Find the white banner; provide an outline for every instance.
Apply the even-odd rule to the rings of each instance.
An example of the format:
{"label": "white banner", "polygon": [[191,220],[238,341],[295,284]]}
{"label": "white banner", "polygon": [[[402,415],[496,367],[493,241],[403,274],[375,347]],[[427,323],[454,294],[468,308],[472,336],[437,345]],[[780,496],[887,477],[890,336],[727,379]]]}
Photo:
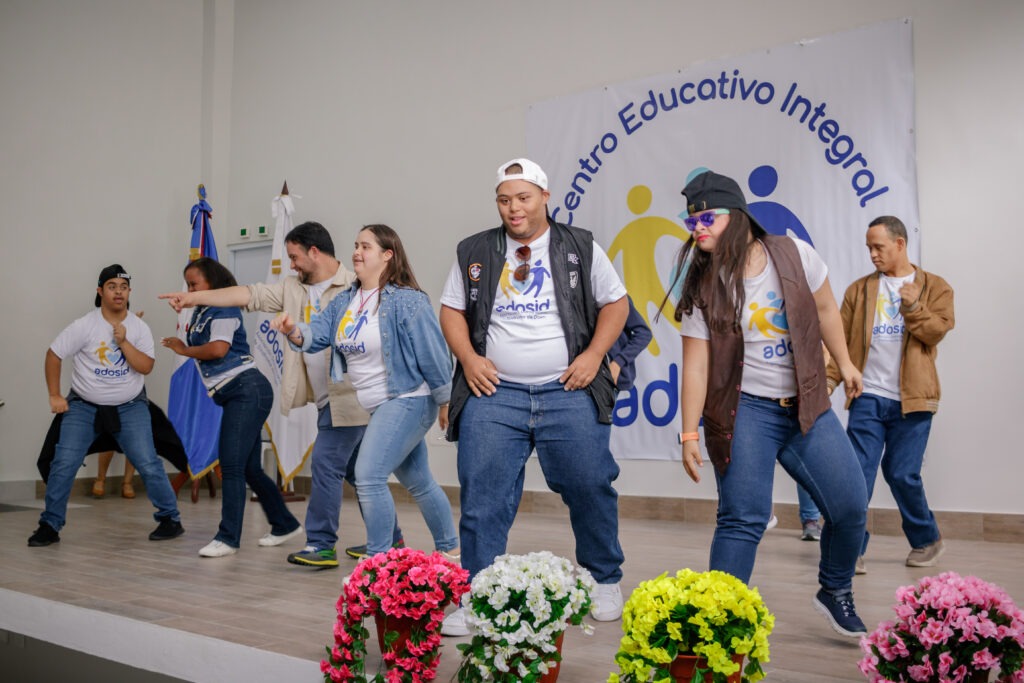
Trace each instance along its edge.
{"label": "white banner", "polygon": [[526,125],[528,154],[546,170],[551,183],[550,211],[555,220],[590,229],[616,266],[638,310],[650,323],[655,339],[637,361],[637,385],[617,401],[611,449],[620,458],[678,459],[679,403],[681,343],[672,313],[677,297],[671,296],[659,321],[654,319],[671,283],[675,258],[688,234],[680,216],[687,208],[680,192],[690,177],[709,169],[733,177],[744,190],[752,212],[771,233],[795,235],[812,243],[828,265],[830,283],[839,301],[851,281],[873,270],[864,242],[869,220],[886,213],[901,218],[909,230],[911,261],[918,262],[920,238],[915,169],[912,37],[910,20],[900,20],[737,57],[708,62],[675,72],[532,105]]}
{"label": "white banner", "polygon": [[[317,433],[317,406],[311,403],[291,410],[286,417],[280,410],[280,388],[283,364],[284,347],[287,343],[284,337],[270,327],[270,322],[277,314],[259,313],[253,353],[257,366],[269,380],[274,390],[274,406],[265,424],[277,461],[283,484],[287,485],[299,472],[311,452]],[[265,283],[272,284],[287,276],[283,266],[285,259],[284,238],[293,226],[294,203],[290,194],[281,194],[272,201],[272,212],[275,222],[270,268]]]}

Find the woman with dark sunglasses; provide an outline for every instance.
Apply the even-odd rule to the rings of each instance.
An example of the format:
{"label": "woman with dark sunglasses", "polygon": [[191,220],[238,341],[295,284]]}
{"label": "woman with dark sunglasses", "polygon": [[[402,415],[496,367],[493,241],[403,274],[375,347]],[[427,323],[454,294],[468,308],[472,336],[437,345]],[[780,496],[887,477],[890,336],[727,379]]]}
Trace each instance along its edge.
{"label": "woman with dark sunglasses", "polygon": [[352,260],[357,279],[349,290],[338,294],[311,324],[296,323],[286,314],[272,322],[296,349],[310,354],[332,346],[331,377],[338,382],[346,373],[356,389],[358,401],[371,414],[355,466],[356,488],[367,529],[367,552],[370,556],[387,551],[392,545],[395,520],[394,502],[387,483],[392,472],[415,499],[431,532],[436,549],[452,560],[459,560],[458,541],[449,501],[430,473],[425,436],[437,416],[446,427],[452,370],[448,350],[428,296],[419,287],[398,234],[386,225],[368,225],[357,235]]}
{"label": "woman with dark sunglasses", "polygon": [[821,588],[812,602],[838,633],[856,638],[867,631],[855,611],[851,586],[866,519],[866,489],[857,459],[828,398],[822,341],[839,365],[848,395],[862,392],[861,375],[849,358],[840,316],[827,276],[827,266],[808,243],[790,237],[769,235],[751,215],[737,182],[708,170],[691,179],[684,190],[690,215],[683,221],[693,234],[680,252],[677,269],[684,286],[674,316],[681,324],[683,355],[682,391],[682,459],[687,474],[697,482],[703,465],[697,429],[702,417],[707,451],[714,468],[719,496],[717,523],[710,555],[710,569],[725,571],[748,583],[752,574],[757,548],[772,513],[773,476],[776,460],[810,494],[824,515],[819,576]]}

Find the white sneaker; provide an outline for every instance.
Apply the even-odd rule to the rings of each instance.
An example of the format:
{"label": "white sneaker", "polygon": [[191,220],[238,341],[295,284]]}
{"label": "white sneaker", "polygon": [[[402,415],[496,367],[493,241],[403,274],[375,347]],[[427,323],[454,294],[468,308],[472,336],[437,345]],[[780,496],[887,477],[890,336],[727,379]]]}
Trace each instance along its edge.
{"label": "white sneaker", "polygon": [[236,553],[237,549],[217,540],[213,540],[201,549],[198,553],[200,557],[213,558],[228,556]]}
{"label": "white sneaker", "polygon": [[439,551],[440,553],[445,559],[454,564],[461,565],[461,553],[457,552]]}
{"label": "white sneaker", "polygon": [[291,532],[281,535],[275,535],[272,533],[268,533],[261,537],[258,542],[258,545],[264,547],[271,547],[278,546],[303,533],[305,531],[301,525]]}
{"label": "white sneaker", "polygon": [[766,531],[775,528],[778,524],[778,520],[777,516],[773,514],[769,520],[766,525]]}
{"label": "white sneaker", "polygon": [[623,609],[623,599],[619,583],[613,584],[598,584],[592,597],[591,617],[597,621],[614,621],[621,617]]}
{"label": "white sneaker", "polygon": [[441,634],[445,636],[457,637],[468,636],[470,632],[466,620],[466,607],[460,607],[446,616],[443,621],[441,628]]}

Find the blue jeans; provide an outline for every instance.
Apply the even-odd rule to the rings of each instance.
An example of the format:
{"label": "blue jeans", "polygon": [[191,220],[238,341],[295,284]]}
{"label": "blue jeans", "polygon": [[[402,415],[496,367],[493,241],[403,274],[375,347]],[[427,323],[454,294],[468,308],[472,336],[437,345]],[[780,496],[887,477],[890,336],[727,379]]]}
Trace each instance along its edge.
{"label": "blue jeans", "polygon": [[[62,418],[60,434],[46,487],[44,511],[39,519],[58,531],[65,525],[68,500],[77,474],[90,446],[98,434],[94,426],[96,406],[73,398],[68,401],[68,410]],[[166,518],[176,521],[180,520],[175,494],[154,446],[149,409],[145,397],[139,397],[117,407],[121,430],[114,436],[122,451],[140,474],[148,497],[156,508],[154,518],[158,520]]]}
{"label": "blue jeans", "polygon": [[797,485],[798,502],[799,512],[801,523],[805,523],[811,521],[817,522],[820,518],[820,512],[809,493],[802,487],[802,486]]}
{"label": "blue jeans", "polygon": [[503,381],[492,396],[469,397],[460,416],[457,464],[461,490],[460,536],[462,544],[462,564],[472,577],[491,564],[496,557],[506,552],[507,540],[521,498],[525,465],[534,448],[549,489],[559,494],[568,507],[576,544],[577,563],[590,571],[598,584],[620,582],[624,557],[618,538],[618,514],[617,493],[612,485],[620,471],[609,449],[610,425],[598,423],[596,408],[587,391],[567,391],[557,381],[542,385],[525,385]]}
{"label": "blue jeans", "polygon": [[396,520],[394,501],[388,486],[388,478],[393,473],[415,500],[431,533],[436,550],[448,551],[459,547],[449,499],[434,479],[429,467],[428,452],[424,437],[437,416],[437,406],[429,395],[387,400],[373,411],[364,435],[355,464],[356,489],[367,530],[367,553],[372,555],[388,551],[393,543]]}
{"label": "blue jeans", "polygon": [[757,548],[771,514],[773,479],[776,459],[798,484],[805,488],[821,511],[825,520],[820,543],[819,583],[827,592],[838,593],[850,590],[856,561],[863,538],[867,509],[866,489],[861,485],[863,477],[857,459],[837,417],[831,409],[819,416],[807,434],[801,434],[796,406],[783,408],[777,402],[744,394],[740,396],[732,442],[731,462],[724,476],[716,474],[719,497],[717,523],[710,555],[710,569],[726,571],[747,583],[751,578]]}
{"label": "blue jeans", "polygon": [[[870,501],[880,462],[884,479],[888,484],[900,512],[904,534],[913,548],[921,548],[936,542],[941,537],[936,521],[927,501],[921,476],[921,470],[933,414],[927,411],[913,412],[903,416],[901,402],[871,394],[864,394],[850,404],[847,433],[860,462]],[[866,550],[869,536],[865,533],[861,554]]]}
{"label": "blue jeans", "polygon": [[[336,546],[343,492],[343,483],[346,479],[355,488],[354,466],[358,456],[360,442],[366,429],[365,425],[333,427],[330,405],[318,410],[318,431],[311,455],[311,492],[305,520],[308,545],[318,550],[332,549]],[[402,538],[402,533],[396,522],[393,537],[393,543]]]}
{"label": "blue jeans", "polygon": [[247,483],[257,497],[275,535],[284,535],[298,528],[300,524],[287,508],[277,484],[263,472],[261,454],[261,431],[273,403],[273,391],[269,383],[259,370],[251,368],[238,375],[214,394],[213,401],[223,408],[218,448],[218,453],[222,476],[222,517],[215,539],[235,548],[239,547],[247,493],[246,488]]}

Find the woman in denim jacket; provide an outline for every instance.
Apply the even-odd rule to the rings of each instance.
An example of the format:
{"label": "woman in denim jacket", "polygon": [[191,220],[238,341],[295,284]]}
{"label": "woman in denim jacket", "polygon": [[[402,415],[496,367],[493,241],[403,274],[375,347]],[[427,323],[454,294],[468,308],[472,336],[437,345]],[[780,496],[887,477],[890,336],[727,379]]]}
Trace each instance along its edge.
{"label": "woman in denim jacket", "polygon": [[[161,344],[179,354],[194,359],[205,387],[215,403],[223,408],[218,447],[218,453],[222,474],[222,518],[215,539],[198,551],[201,557],[221,557],[234,554],[239,546],[246,499],[246,483],[252,488],[271,525],[271,531],[259,540],[260,546],[276,546],[302,531],[301,524],[288,510],[277,486],[263,471],[261,460],[261,432],[273,402],[273,388],[253,363],[239,308],[196,307],[186,331],[187,344],[177,337],[164,338]],[[190,263],[183,271],[189,292],[235,286],[236,282],[229,270],[213,259],[202,257]]]}
{"label": "woman in denim jacket", "polygon": [[349,290],[338,294],[311,324],[295,323],[286,313],[271,324],[287,336],[292,347],[311,354],[332,346],[331,377],[339,382],[346,373],[356,390],[359,402],[372,415],[361,443],[355,471],[356,487],[368,532],[367,552],[370,556],[390,549],[396,513],[387,481],[392,472],[415,499],[433,536],[435,547],[450,559],[458,559],[458,540],[448,499],[430,473],[425,435],[436,418],[446,423],[451,386],[451,363],[447,348],[428,296],[419,288],[398,235],[386,225],[368,225],[358,234],[353,255],[353,269],[358,278]]}

